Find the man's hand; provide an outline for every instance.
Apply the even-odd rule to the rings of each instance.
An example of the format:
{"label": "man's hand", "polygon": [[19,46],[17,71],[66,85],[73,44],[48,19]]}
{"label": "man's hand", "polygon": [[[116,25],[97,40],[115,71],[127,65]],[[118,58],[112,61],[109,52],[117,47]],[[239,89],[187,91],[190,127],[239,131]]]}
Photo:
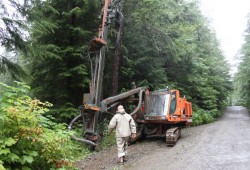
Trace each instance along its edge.
{"label": "man's hand", "polygon": [[136,133],[132,133],[131,137],[132,139],[136,138]]}

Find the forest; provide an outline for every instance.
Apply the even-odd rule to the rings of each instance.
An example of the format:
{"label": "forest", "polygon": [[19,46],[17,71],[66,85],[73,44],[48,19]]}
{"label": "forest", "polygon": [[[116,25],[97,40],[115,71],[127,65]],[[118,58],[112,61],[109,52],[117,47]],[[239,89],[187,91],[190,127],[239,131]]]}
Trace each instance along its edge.
{"label": "forest", "polygon": [[[70,139],[70,134],[80,132],[67,132],[67,125],[78,113],[78,108],[82,103],[84,93],[88,93],[91,76],[90,71],[89,56],[84,52],[89,42],[97,34],[100,21],[99,17],[102,4],[102,0],[25,0],[21,1],[11,0],[0,1],[1,14],[0,25],[1,32],[0,39],[2,52],[0,58],[0,169],[74,169],[76,160],[86,155],[90,152],[87,147]],[[145,86],[151,90],[161,89],[167,86],[173,89],[179,89],[193,105],[193,126],[209,123],[221,116],[226,106],[233,105],[240,105],[250,108],[250,55],[250,23],[245,33],[245,42],[240,52],[240,63],[236,75],[229,75],[230,67],[220,47],[220,43],[217,38],[206,17],[201,14],[198,0],[123,0],[123,7],[124,24],[122,34],[121,56],[119,63],[119,72],[118,77],[114,77],[114,58],[117,30],[114,22],[109,25],[108,40],[106,55],[103,85],[103,98],[118,94],[131,88],[131,82],[135,82],[137,86]],[[113,83],[114,79],[118,82],[118,86],[114,88]],[[104,145],[110,145],[110,141],[103,141]]]}

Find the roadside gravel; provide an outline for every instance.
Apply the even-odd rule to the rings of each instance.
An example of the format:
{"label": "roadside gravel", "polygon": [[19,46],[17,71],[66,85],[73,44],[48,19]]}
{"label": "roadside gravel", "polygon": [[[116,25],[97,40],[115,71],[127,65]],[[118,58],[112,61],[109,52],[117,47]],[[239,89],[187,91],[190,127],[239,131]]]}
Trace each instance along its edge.
{"label": "roadside gravel", "polygon": [[96,153],[83,160],[79,161],[78,165],[79,169],[86,169],[91,170],[106,169],[111,170],[115,169],[138,170],[157,170],[180,169],[192,170],[209,169],[223,170],[226,169],[249,170],[250,164],[250,116],[245,108],[238,106],[226,108],[224,116],[217,121],[213,123],[196,127],[188,128],[182,130],[182,135],[174,147],[167,147],[164,139],[147,139],[142,142],[138,142],[128,147],[128,161],[123,165],[117,165],[117,152],[115,146]]}

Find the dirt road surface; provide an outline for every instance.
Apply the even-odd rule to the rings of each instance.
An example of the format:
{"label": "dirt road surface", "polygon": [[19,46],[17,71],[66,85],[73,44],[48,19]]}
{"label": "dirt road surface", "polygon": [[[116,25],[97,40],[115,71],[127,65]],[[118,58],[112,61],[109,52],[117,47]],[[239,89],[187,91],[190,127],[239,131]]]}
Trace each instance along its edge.
{"label": "dirt road surface", "polygon": [[183,169],[190,170],[250,170],[250,116],[245,108],[239,106],[229,107],[225,110],[225,113],[222,118],[213,123],[196,127],[194,127],[182,130],[182,135],[181,137],[174,147],[167,147],[164,139],[148,139],[142,142],[131,145],[128,149],[128,161],[123,165],[116,164],[116,158],[117,154],[115,146],[92,155],[84,160],[80,161],[78,165],[79,169],[90,169],[88,170],[97,169],[107,169],[111,170],[115,169],[124,170],[168,170],[172,169],[179,170]]}

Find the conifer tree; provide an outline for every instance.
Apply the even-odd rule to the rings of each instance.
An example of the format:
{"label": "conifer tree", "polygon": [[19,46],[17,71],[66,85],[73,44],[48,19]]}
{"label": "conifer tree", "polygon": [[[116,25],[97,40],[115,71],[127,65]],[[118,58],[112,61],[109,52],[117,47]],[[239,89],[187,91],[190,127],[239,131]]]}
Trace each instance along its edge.
{"label": "conifer tree", "polygon": [[234,86],[235,93],[237,96],[235,97],[234,95],[234,104],[241,105],[242,105],[250,109],[250,69],[249,64],[250,66],[250,60],[249,55],[250,57],[250,14],[248,17],[248,25],[244,35],[245,37],[245,42],[241,49],[241,53],[240,58],[241,61],[238,67],[238,72],[235,77]]}
{"label": "conifer tree", "polygon": [[54,112],[58,113],[59,118],[71,117],[76,108],[82,103],[83,92],[88,89],[89,78],[88,67],[89,63],[87,55],[83,55],[84,48],[91,39],[94,34],[92,32],[97,29],[97,17],[99,13],[99,7],[100,5],[98,0],[85,0],[65,1],[50,0],[46,1],[36,1],[33,5],[29,20],[32,24],[29,54],[29,69],[32,76],[32,81],[30,82],[34,95],[39,97],[40,99],[48,101],[54,104]]}

